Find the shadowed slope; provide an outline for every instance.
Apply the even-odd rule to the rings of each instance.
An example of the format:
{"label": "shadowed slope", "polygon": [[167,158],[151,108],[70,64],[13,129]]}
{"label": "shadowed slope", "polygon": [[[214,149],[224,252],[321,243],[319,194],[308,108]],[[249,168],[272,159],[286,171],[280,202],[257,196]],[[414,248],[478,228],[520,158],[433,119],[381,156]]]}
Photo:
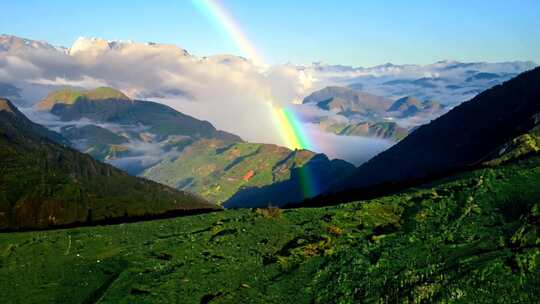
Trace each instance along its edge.
{"label": "shadowed slope", "polygon": [[0,100],[0,229],[28,229],[102,222],[113,219],[158,215],[176,211],[186,211],[194,209],[211,210],[217,208],[192,194],[179,191],[144,179],[133,177],[111,166],[99,162],[86,155],[56,143],[64,141],[61,136],[38,125],[33,123],[23,115],[7,100]]}
{"label": "shadowed slope", "polygon": [[422,179],[443,174],[449,171],[459,170],[478,163],[498,147],[533,128],[539,121],[536,115],[540,110],[540,68],[536,68],[500,85],[486,91],[469,101],[464,103],[430,123],[419,128],[400,142],[377,156],[357,169],[355,173],[339,185],[336,189],[364,188],[389,183],[400,183],[407,180]]}

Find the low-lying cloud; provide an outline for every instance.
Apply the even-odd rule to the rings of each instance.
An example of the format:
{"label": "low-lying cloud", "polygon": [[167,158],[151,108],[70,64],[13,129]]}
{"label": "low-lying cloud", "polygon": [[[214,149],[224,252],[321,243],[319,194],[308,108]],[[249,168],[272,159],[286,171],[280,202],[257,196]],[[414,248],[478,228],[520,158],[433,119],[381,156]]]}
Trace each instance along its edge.
{"label": "low-lying cloud", "polygon": [[[127,142],[121,145],[126,149],[126,153],[118,156],[114,158],[106,159],[104,161],[126,171],[131,174],[135,175],[139,174],[145,169],[165,159],[170,159],[178,156],[180,153],[177,148],[166,148],[168,141],[166,140],[159,142],[153,141],[147,142],[126,137]],[[135,126],[96,122],[86,118],[74,121],[62,121],[56,116],[47,112],[37,111],[33,108],[25,108],[19,107],[19,110],[28,117],[32,121],[43,125],[54,131],[61,133],[62,129],[67,127],[80,128],[87,126],[92,125],[105,129],[121,136],[128,133],[137,134],[144,132],[149,137],[156,138],[147,132],[148,127],[141,125]],[[86,151],[89,147],[87,139],[71,140],[72,145],[79,150]]]}
{"label": "low-lying cloud", "polygon": [[156,142],[151,142],[135,141],[134,140],[122,145],[129,150],[129,155],[106,160],[105,162],[122,169],[133,175],[138,175],[145,169],[163,160],[177,157],[181,153],[175,148],[169,150],[163,149],[164,143]]}
{"label": "low-lying cloud", "polygon": [[[249,141],[283,144],[272,119],[269,103],[279,106],[286,106],[298,101],[312,89],[311,79],[304,72],[289,65],[280,65],[262,68],[254,65],[249,61],[239,57],[226,55],[198,58],[175,46],[137,43],[121,43],[113,44],[103,40],[81,39],[69,50],[50,48],[20,48],[0,53],[0,81],[19,84],[24,93],[31,92],[23,96],[35,103],[48,91],[60,86],[73,86],[85,88],[92,88],[100,86],[110,86],[120,89],[133,98],[145,98],[149,95],[154,96],[153,101],[165,103],[175,109],[200,119],[208,120],[218,128],[237,134]],[[27,90],[30,86],[34,90]]]}
{"label": "low-lying cloud", "polygon": [[[516,73],[532,65],[532,63],[479,64],[469,65],[452,62],[445,62],[424,66],[410,65],[400,66],[388,65],[370,68],[359,68],[318,64],[303,66],[288,64],[260,67],[241,57],[225,55],[205,57],[197,57],[174,45],[135,43],[110,42],[100,39],[79,39],[70,49],[54,47],[45,43],[26,42],[12,43],[13,37],[0,36],[0,82],[12,84],[22,89],[21,96],[27,101],[18,103],[24,105],[35,104],[51,90],[66,85],[88,88],[111,86],[121,90],[133,98],[146,98],[169,105],[179,111],[210,122],[220,129],[234,133],[251,142],[284,144],[271,113],[269,104],[282,107],[299,103],[305,95],[328,85],[356,85],[371,93],[392,97],[414,91],[406,84],[389,87],[382,84],[397,78],[411,80],[421,77],[427,77],[439,81],[436,88],[420,87],[424,93],[448,99],[460,96],[461,92],[478,86],[468,84],[457,90],[445,89],[451,85],[464,85],[465,72],[472,69],[496,72],[505,71]],[[311,130],[316,151],[358,163],[389,145],[386,141],[344,137]],[[309,123],[309,115],[324,115],[313,111],[305,114]]]}
{"label": "low-lying cloud", "polygon": [[359,136],[341,136],[321,131],[315,124],[306,124],[306,130],[308,135],[315,150],[324,152],[330,159],[343,159],[348,161],[357,166],[358,166],[390,147],[395,143],[391,141],[383,139],[363,137]]}

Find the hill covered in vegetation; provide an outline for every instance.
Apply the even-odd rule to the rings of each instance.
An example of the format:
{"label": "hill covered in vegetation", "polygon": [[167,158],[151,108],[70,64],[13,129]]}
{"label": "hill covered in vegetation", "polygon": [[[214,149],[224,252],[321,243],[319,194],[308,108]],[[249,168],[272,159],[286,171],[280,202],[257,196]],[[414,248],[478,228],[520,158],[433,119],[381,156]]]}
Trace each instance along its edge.
{"label": "hill covered in vegetation", "polygon": [[192,194],[176,190],[144,179],[133,177],[122,171],[97,161],[60,143],[68,144],[62,136],[30,121],[7,100],[1,98],[0,106],[0,229],[30,229],[72,225],[92,224],[114,220],[128,220],[140,217],[150,217],[159,215],[188,213],[189,210],[216,210],[215,206]]}
{"label": "hill covered in vegetation", "polygon": [[[353,165],[341,160],[330,160],[324,155],[305,150],[294,150],[270,144],[248,143],[243,142],[230,144],[217,140],[200,140],[184,148],[177,157],[164,160],[144,171],[141,175],[145,177],[176,188],[199,194],[210,201],[225,205],[249,207],[262,206],[281,206],[287,203],[297,203],[308,197],[312,197],[325,191],[332,182],[336,181],[338,176],[352,173],[354,169]],[[309,175],[309,182],[313,183],[311,190],[307,192],[303,191],[302,184],[305,180],[305,174]],[[274,189],[280,189],[278,194]]]}

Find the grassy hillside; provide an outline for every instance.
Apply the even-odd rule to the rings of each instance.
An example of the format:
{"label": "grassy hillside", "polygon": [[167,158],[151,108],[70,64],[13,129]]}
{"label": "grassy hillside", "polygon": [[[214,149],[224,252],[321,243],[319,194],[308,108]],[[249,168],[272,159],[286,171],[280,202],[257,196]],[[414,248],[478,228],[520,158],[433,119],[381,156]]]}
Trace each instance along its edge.
{"label": "grassy hillside", "polygon": [[526,156],[527,155],[536,153],[540,152],[540,124],[525,134],[513,139],[497,149],[490,155],[484,163],[488,165],[497,165]]}
{"label": "grassy hillside", "polygon": [[128,149],[124,145],[129,142],[127,138],[119,135],[107,129],[94,125],[87,125],[79,127],[71,126],[62,127],[60,131],[62,135],[70,140],[75,148],[78,148],[81,152],[89,154],[95,159],[103,161],[116,156],[119,148],[122,150]]}
{"label": "grassy hillside", "polygon": [[470,172],[399,194],[372,200],[322,208],[281,210],[277,209],[233,210],[181,218],[112,226],[38,232],[0,234],[0,286],[4,303],[171,303],[349,303],[358,302],[409,303],[413,302],[484,303],[536,303],[540,294],[540,157],[536,156],[503,165]]}
{"label": "grassy hillside", "polygon": [[61,136],[30,121],[7,100],[0,100],[0,229],[26,229],[68,225],[89,224],[106,221],[158,215],[174,212],[179,213],[194,209],[216,209],[209,203],[194,195],[176,190],[144,179],[133,177],[111,166],[98,162],[89,156],[55,142],[61,140]]}

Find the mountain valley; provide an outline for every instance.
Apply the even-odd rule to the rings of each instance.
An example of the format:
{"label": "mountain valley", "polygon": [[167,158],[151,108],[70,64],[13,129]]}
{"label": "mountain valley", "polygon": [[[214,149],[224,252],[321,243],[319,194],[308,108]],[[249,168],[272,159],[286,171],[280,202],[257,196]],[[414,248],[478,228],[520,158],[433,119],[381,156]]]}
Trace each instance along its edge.
{"label": "mountain valley", "polygon": [[[59,2],[6,2],[5,30],[48,38],[44,41],[0,34],[0,289],[3,303],[331,303],[538,303],[540,298],[540,73],[534,38],[539,26],[535,1],[444,3],[394,3],[390,6],[368,1],[337,3],[318,1],[303,3],[200,0],[165,3]],[[186,43],[190,51],[175,44],[75,37],[75,33]],[[316,56],[346,65],[323,63]]]}

